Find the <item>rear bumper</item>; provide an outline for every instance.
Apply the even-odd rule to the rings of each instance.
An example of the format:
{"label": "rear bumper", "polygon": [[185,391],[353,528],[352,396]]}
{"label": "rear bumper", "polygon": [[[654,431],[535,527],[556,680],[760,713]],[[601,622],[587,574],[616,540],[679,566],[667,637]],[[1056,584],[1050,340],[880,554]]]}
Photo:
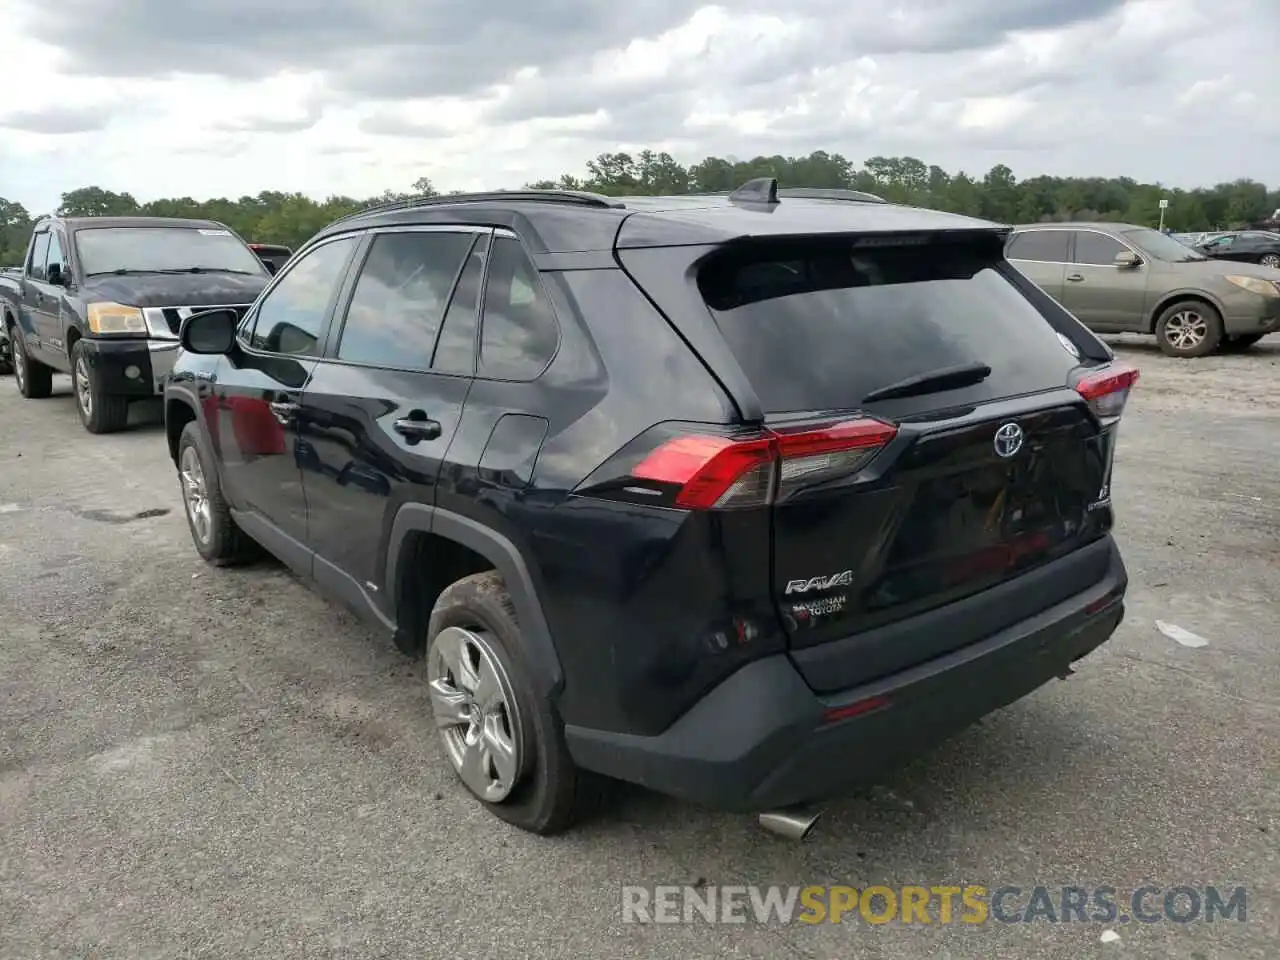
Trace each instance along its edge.
{"label": "rear bumper", "polygon": [[89,363],[100,378],[104,388],[110,394],[142,398],[162,394],[164,382],[172,370],[180,344],[175,340],[113,340],[84,338],[82,341]]}
{"label": "rear bumper", "polygon": [[[758,811],[829,798],[870,780],[945,740],[992,711],[1026,696],[1106,641],[1123,619],[1127,573],[1113,542],[1108,575],[1088,589],[980,641],[879,680],[829,696],[815,695],[784,653],[747,664],[714,689],[660,736],[646,737],[567,727],[565,738],[578,766],[721,810]],[[873,698],[885,698],[888,704],[847,719],[825,724],[824,713]]]}

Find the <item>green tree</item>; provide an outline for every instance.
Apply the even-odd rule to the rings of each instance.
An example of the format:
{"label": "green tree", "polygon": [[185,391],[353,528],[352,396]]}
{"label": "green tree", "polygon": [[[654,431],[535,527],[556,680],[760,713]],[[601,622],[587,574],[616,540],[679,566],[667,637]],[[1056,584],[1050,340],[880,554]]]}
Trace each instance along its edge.
{"label": "green tree", "polygon": [[[816,151],[804,156],[708,157],[686,166],[666,152],[606,153],[586,162],[584,169],[526,183],[526,189],[588,190],[613,195],[656,195],[731,191],[753,177],[775,176],[781,185],[855,189],[879,194],[890,200],[1007,222],[1077,219],[1126,221],[1155,227],[1159,220],[1159,200],[1169,199],[1164,223],[1179,231],[1222,229],[1259,221],[1280,208],[1280,191],[1247,178],[1184,191],[1126,178],[1033,176],[1019,181],[1009,167],[999,163],[979,179],[962,171],[953,173],[915,157],[872,156],[860,167],[839,153]],[[92,185],[63,193],[58,210],[70,216],[136,215],[206,218],[225,223],[247,239],[297,247],[330,221],[373,204],[439,195],[433,181],[424,174],[403,192],[390,190],[371,198],[332,196],[319,200],[294,192],[265,191],[253,196],[199,200],[189,196],[156,199],[141,204],[131,195]],[[33,220],[22,204],[0,199],[0,265],[22,262]]]}

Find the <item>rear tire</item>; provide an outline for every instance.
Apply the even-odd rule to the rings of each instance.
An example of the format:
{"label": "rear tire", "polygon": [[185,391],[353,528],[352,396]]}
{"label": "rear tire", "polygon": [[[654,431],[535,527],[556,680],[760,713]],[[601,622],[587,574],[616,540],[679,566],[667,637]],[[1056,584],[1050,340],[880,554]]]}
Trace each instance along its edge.
{"label": "rear tire", "polygon": [[100,375],[90,362],[83,341],[77,341],[71,350],[73,389],[78,413],[85,429],[94,434],[105,434],[119,431],[127,425],[130,398],[105,392]]}
{"label": "rear tire", "polygon": [[212,457],[208,454],[196,421],[186,425],[179,439],[177,462],[185,513],[196,549],[202,558],[215,565],[229,565],[253,558],[257,553],[256,545],[236,524],[225,501]]}
{"label": "rear tire", "polygon": [[[536,694],[522,652],[524,647],[511,598],[498,573],[491,571],[464,577],[443,591],[430,616],[426,654],[429,695],[446,754],[464,785],[491,813],[514,826],[539,835],[560,833],[596,812],[602,802],[607,780],[577,768],[571,759],[560,722],[546,699]],[[506,701],[499,705],[485,691],[498,691]],[[467,757],[465,748],[470,742],[477,754]],[[512,756],[505,753],[507,744],[514,748]]]}
{"label": "rear tire", "polygon": [[1244,353],[1263,338],[1261,334],[1248,334],[1223,338],[1219,348],[1222,353]]}
{"label": "rear tire", "polygon": [[52,395],[52,368],[30,358],[26,351],[24,341],[20,330],[15,325],[10,332],[10,347],[16,385],[21,395],[27,399],[45,399]]}
{"label": "rear tire", "polygon": [[1182,358],[1198,358],[1213,352],[1219,345],[1223,337],[1223,325],[1221,316],[1215,308],[1202,301],[1185,300],[1173,303],[1162,312],[1155,325],[1155,333],[1160,349],[1168,356]]}
{"label": "rear tire", "polygon": [[1280,254],[1270,253],[1263,255],[1260,259],[1260,265],[1276,269],[1280,269]]}

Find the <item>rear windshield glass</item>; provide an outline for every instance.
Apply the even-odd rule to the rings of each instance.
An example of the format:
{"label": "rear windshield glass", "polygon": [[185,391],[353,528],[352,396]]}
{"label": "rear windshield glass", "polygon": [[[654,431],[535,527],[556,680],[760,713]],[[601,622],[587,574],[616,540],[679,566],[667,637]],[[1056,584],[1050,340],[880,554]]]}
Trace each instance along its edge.
{"label": "rear windshield glass", "polygon": [[1047,320],[997,268],[1003,259],[999,241],[985,243],[984,249],[958,245],[857,247],[847,241],[728,250],[702,268],[698,277],[702,295],[768,413],[856,408],[868,393],[910,377],[961,364],[984,363],[994,371],[983,383],[936,395],[934,405],[971,403],[1063,386],[1075,360]]}

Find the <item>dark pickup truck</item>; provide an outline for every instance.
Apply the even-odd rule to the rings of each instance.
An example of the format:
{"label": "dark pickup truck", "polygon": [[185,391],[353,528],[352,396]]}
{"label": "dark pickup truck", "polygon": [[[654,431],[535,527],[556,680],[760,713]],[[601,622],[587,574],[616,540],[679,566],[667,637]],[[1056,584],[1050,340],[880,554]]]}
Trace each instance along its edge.
{"label": "dark pickup truck", "polygon": [[22,269],[0,274],[0,321],[18,389],[26,399],[49,397],[54,372],[72,374],[77,408],[85,428],[93,433],[108,433],[125,427],[130,402],[159,395],[179,349],[178,334],[183,318],[209,307],[232,307],[243,314],[272,277],[266,265],[234,231],[215,221],[140,217],[45,218],[36,222]]}

